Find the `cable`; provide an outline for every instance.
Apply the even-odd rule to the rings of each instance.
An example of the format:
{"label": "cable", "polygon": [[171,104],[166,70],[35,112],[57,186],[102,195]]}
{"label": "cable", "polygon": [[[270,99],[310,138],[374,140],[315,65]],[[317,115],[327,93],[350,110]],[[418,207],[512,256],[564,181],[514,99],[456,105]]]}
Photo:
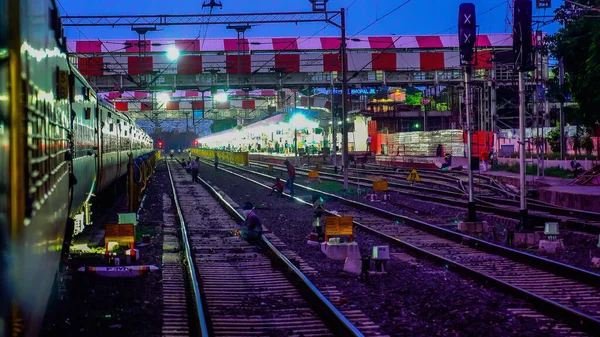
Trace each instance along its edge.
{"label": "cable", "polygon": [[[395,46],[395,43],[403,36],[398,36],[395,40],[391,41],[393,42],[385,48],[380,51],[380,53],[364,66],[359,70],[353,73],[353,75],[348,79],[350,80],[358,76],[360,72],[361,72],[365,69],[375,61],[379,59],[384,53],[386,51],[393,48],[397,49],[412,42],[407,42],[406,44],[402,44],[398,46]],[[496,8],[499,7],[500,4],[499,4],[483,12],[477,14],[478,16],[483,14]],[[451,29],[458,26],[459,25],[455,25],[451,27],[443,30],[438,33],[434,33],[433,35],[436,35]],[[504,2],[501,3],[504,4]]]}
{"label": "cable", "polygon": [[346,6],[346,11],[348,11],[357,1],[358,0],[354,0],[347,8]]}
{"label": "cable", "polygon": [[354,34],[351,38],[355,37],[356,36],[365,30],[369,28],[386,17],[392,14],[412,1],[413,0],[406,0],[405,2],[398,6],[393,9],[381,17],[377,19],[365,27]]}

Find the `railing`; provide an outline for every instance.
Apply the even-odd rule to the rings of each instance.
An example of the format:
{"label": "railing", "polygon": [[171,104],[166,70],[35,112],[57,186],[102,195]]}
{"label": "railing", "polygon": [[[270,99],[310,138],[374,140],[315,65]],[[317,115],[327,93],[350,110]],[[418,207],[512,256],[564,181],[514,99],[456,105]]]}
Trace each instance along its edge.
{"label": "railing", "polygon": [[134,213],[139,209],[145,191],[148,185],[148,182],[154,171],[155,165],[160,157],[161,151],[156,151],[133,159],[133,154],[129,154],[127,185],[127,195],[129,212]]}
{"label": "railing", "polygon": [[225,161],[242,165],[247,166],[249,165],[249,161],[248,152],[233,152],[221,150],[205,149],[195,149],[190,149],[192,156],[197,156],[208,159],[214,159],[215,154],[217,155],[220,161]]}

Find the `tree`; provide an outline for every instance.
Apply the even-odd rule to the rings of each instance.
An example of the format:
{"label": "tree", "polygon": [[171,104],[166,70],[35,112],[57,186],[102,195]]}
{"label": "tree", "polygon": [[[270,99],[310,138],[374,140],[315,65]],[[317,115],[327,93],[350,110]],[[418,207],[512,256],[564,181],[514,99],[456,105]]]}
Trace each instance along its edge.
{"label": "tree", "polygon": [[[557,58],[562,58],[566,75],[565,81],[570,89],[574,100],[579,104],[578,115],[575,119],[588,128],[594,127],[600,119],[600,69],[600,13],[586,11],[577,6],[570,3],[565,3],[555,11],[558,20],[562,25],[558,32],[548,38],[550,52]],[[574,1],[586,6],[600,6],[600,0],[576,0]],[[593,15],[598,17],[589,17]]]}

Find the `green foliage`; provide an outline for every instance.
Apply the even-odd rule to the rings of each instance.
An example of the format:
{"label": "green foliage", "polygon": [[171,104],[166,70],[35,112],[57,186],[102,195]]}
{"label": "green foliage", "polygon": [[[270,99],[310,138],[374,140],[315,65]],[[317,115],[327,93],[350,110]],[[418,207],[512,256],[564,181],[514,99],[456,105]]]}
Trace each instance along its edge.
{"label": "green foliage", "polygon": [[419,105],[421,104],[421,100],[423,97],[423,93],[421,92],[417,92],[413,94],[409,94],[407,93],[406,97],[405,104],[410,105]]}
{"label": "green foliage", "polygon": [[587,155],[591,155],[592,152],[594,148],[593,140],[592,139],[589,135],[585,135],[581,140],[581,148],[584,149]]}
{"label": "green foliage", "polygon": [[560,130],[561,129],[557,128],[548,132],[548,136],[547,139],[553,153],[558,153],[560,152]]}
{"label": "green foliage", "polygon": [[[566,76],[565,83],[579,107],[578,113],[574,116],[578,123],[590,127],[594,126],[600,118],[600,69],[600,20],[587,17],[572,10],[571,4],[565,3],[555,12],[563,25],[557,32],[548,38],[550,52],[557,58],[563,58]],[[600,0],[577,0],[574,1],[585,5],[600,6]],[[556,92],[555,84],[550,94],[560,98],[561,94]]]}

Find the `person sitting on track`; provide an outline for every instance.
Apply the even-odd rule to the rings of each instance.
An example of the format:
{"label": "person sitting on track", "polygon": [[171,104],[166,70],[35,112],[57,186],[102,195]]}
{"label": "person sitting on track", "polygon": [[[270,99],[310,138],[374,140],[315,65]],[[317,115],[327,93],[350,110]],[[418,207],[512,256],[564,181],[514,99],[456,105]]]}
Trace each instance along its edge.
{"label": "person sitting on track", "polygon": [[446,169],[449,170],[451,169],[452,161],[452,155],[450,154],[446,154],[446,155],[444,158],[444,163],[443,163],[441,168],[442,170]]}
{"label": "person sitting on track", "polygon": [[261,240],[262,232],[262,226],[260,218],[257,216],[253,210],[253,206],[250,202],[246,202],[242,207],[243,212],[245,220],[238,229],[241,237],[249,241]]}
{"label": "person sitting on track", "polygon": [[572,171],[576,176],[583,172],[584,170],[583,166],[574,159],[570,162],[570,164]]}
{"label": "person sitting on track", "polygon": [[275,184],[271,186],[271,193],[268,195],[270,196],[274,194],[272,193],[276,193],[278,196],[282,196],[284,189],[284,184],[278,176],[276,179],[275,177]]}

